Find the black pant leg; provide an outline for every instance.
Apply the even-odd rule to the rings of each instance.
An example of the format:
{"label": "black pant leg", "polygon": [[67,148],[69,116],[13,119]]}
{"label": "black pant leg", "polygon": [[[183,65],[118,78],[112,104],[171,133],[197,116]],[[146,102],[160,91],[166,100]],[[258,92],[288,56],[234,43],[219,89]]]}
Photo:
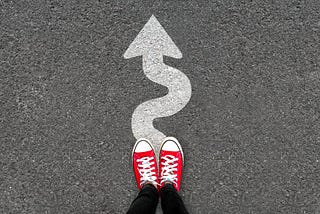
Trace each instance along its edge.
{"label": "black pant leg", "polygon": [[188,213],[182,200],[176,189],[170,184],[166,184],[160,191],[161,200],[161,204],[163,212],[163,214],[188,214]]}
{"label": "black pant leg", "polygon": [[156,210],[157,205],[159,200],[158,190],[151,184],[147,184],[141,189],[138,195],[135,199],[130,206],[129,210],[128,210],[127,214],[154,214]]}

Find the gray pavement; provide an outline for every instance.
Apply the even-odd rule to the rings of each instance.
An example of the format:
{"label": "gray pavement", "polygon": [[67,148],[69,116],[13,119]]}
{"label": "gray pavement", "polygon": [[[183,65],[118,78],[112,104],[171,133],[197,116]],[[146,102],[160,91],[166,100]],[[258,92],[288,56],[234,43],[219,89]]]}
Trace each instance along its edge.
{"label": "gray pavement", "polygon": [[137,193],[131,166],[131,150],[135,140],[132,134],[130,121],[134,109],[144,101],[165,95],[167,91],[165,87],[155,84],[146,78],[141,68],[141,57],[125,60],[122,55],[153,13],[183,53],[183,59],[164,58],[167,64],[180,70],[189,77],[193,90],[191,100],[183,110],[171,117],[155,120],[155,126],[165,134],[177,137],[183,146],[186,160],[181,194],[190,213],[293,214],[320,214],[320,1],[154,1],[104,1],[100,0],[84,1],[50,1],[0,0],[0,213],[54,214],[75,213],[79,214],[124,213]]}

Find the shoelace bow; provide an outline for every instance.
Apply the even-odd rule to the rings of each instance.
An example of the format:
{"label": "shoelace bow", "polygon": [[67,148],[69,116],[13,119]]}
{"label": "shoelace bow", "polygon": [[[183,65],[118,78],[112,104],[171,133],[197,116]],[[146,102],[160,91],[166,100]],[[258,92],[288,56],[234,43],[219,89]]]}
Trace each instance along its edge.
{"label": "shoelace bow", "polygon": [[177,167],[178,165],[179,164],[175,161],[178,161],[178,159],[171,155],[167,155],[163,157],[160,158],[164,160],[162,163],[161,179],[160,183],[161,185],[164,181],[165,182],[169,181],[174,183],[177,184],[177,179],[178,181],[177,174],[173,172],[178,171]]}
{"label": "shoelace bow", "polygon": [[[152,171],[156,168],[153,165],[156,163],[153,161],[154,157],[142,157],[144,158],[137,159],[138,165],[138,170],[141,176],[140,183],[140,185],[142,185],[147,182],[151,182],[154,184],[158,185],[156,181],[157,180],[156,173],[156,172]],[[141,164],[138,163],[141,162]]]}

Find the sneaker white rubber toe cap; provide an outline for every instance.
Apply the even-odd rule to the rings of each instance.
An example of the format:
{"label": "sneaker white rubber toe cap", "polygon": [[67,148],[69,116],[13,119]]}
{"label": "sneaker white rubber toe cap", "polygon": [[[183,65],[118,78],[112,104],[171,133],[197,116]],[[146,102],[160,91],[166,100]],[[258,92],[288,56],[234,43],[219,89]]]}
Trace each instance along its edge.
{"label": "sneaker white rubber toe cap", "polygon": [[138,142],[135,149],[135,152],[144,152],[152,150],[152,148],[150,144],[150,142],[149,144],[146,140],[142,140]]}

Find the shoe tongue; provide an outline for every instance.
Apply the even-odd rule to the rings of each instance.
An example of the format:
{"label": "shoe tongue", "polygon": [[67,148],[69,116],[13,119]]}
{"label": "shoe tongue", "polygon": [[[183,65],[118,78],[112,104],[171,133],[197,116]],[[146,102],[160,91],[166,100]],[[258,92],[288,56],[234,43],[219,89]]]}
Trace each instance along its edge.
{"label": "shoe tongue", "polygon": [[[170,156],[174,156],[175,157],[177,154],[178,153],[180,152],[172,151],[163,151],[166,153],[164,155],[168,156],[169,155]],[[173,157],[169,157],[172,158],[173,158]]]}
{"label": "shoe tongue", "polygon": [[169,159],[172,160],[174,159],[174,156],[170,155],[166,157]]}
{"label": "shoe tongue", "polygon": [[150,157],[148,158],[153,157],[154,157],[154,154],[152,150],[148,151],[142,152],[135,152],[134,155],[136,158]]}

